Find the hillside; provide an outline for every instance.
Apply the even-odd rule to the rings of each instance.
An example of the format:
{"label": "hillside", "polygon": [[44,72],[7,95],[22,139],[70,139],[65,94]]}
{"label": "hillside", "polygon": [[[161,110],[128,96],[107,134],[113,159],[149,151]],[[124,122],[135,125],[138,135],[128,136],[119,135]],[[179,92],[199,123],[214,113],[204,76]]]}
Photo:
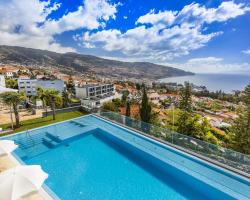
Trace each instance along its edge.
{"label": "hillside", "polygon": [[25,65],[35,67],[54,67],[59,68],[62,70],[67,70],[84,73],[85,72],[93,72],[100,75],[117,77],[121,76],[131,78],[140,78],[157,79],[169,77],[178,76],[191,75],[192,73],[188,72],[178,69],[166,66],[153,64],[148,62],[125,62],[113,60],[105,59],[90,55],[86,55],[74,53],[68,53],[62,54],[49,51],[27,48],[11,46],[0,46],[0,63],[7,64],[14,64]]}

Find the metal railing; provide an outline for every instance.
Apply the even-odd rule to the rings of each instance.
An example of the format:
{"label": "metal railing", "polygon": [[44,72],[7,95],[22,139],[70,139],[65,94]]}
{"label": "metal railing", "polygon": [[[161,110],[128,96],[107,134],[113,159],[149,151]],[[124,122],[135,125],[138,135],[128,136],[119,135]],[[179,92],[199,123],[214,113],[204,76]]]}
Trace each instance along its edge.
{"label": "metal railing", "polygon": [[163,128],[147,123],[124,116],[117,113],[111,112],[99,112],[101,113],[96,113],[96,115],[126,127],[155,138],[163,142],[167,142],[167,143],[176,147],[182,150],[193,153],[194,155],[198,155],[198,157],[205,158],[205,160],[214,161],[213,163],[224,166],[228,169],[238,173],[245,176],[249,178],[250,176],[250,156],[228,149],[219,146],[182,134]]}

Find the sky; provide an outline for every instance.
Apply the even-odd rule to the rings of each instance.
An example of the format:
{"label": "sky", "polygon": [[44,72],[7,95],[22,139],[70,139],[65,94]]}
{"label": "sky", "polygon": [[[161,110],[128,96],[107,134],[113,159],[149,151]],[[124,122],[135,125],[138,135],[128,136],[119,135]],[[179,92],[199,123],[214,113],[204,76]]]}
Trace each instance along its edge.
{"label": "sky", "polygon": [[246,0],[231,0],[227,1],[213,0],[95,0],[0,0],[0,45],[20,46],[53,51],[61,53],[72,52],[95,55],[100,57],[125,61],[144,61],[178,68],[197,73],[235,73],[250,74],[250,2]]}

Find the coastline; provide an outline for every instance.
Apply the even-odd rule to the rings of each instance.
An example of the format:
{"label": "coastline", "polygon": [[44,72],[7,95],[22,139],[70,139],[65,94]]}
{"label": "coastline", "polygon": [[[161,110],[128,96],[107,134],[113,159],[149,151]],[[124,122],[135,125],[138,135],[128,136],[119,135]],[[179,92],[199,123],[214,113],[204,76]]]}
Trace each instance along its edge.
{"label": "coastline", "polygon": [[250,82],[250,75],[246,74],[211,74],[205,73],[203,74],[197,74],[185,76],[171,77],[166,78],[157,80],[160,82],[167,83],[173,83],[182,84],[186,81],[188,81],[193,84],[197,86],[205,86],[209,91],[213,91],[213,92],[221,90],[222,91],[226,93],[231,93],[235,90],[244,90],[245,86]]}

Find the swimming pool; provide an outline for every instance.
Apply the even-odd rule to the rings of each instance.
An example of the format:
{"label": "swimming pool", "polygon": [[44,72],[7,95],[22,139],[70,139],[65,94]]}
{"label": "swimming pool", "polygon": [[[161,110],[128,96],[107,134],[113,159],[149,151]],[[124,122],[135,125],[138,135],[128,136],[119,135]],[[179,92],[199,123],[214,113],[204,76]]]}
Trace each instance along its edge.
{"label": "swimming pool", "polygon": [[58,197],[64,200],[73,199],[117,199],[121,200],[134,199],[244,199],[250,199],[250,184],[249,180],[223,169],[146,137],[93,115],[89,115],[83,117],[10,136],[7,138],[14,140],[20,147],[15,151],[15,155],[27,164],[39,164],[50,175],[45,183]]}

